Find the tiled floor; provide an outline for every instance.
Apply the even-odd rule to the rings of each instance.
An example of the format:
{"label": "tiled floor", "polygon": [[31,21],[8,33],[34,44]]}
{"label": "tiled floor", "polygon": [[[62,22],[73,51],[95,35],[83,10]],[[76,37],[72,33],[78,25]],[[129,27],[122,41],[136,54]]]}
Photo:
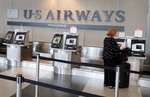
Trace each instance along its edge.
{"label": "tiled floor", "polygon": [[146,87],[140,87],[141,92],[143,97],[150,97],[150,91],[149,93],[150,89],[150,88]]}
{"label": "tiled floor", "polygon": [[[42,82],[58,86],[62,86],[63,87],[77,90],[82,91],[85,85],[86,85],[89,78],[83,77],[74,76],[66,75],[55,74],[52,72],[49,73],[44,76],[45,77],[40,78],[40,82]],[[78,95],[75,95],[67,93],[54,90],[45,88],[43,87],[39,87],[39,97],[78,97]],[[35,97],[35,94],[32,92],[30,91],[35,91],[35,86],[33,85],[29,85],[29,86],[24,89],[23,88],[23,93],[21,94],[25,95],[22,97]],[[15,95],[11,97],[16,97]]]}
{"label": "tiled floor", "polygon": [[[114,97],[114,89],[110,89],[106,87],[103,87],[103,80],[99,79],[83,77],[79,76],[71,76],[63,75],[53,74],[53,72],[44,71],[40,71],[40,81],[57,85],[65,87],[72,88],[86,92],[90,93],[107,97]],[[149,88],[144,88],[143,86],[140,90],[140,87],[133,86],[129,86],[129,88],[121,89],[119,91],[119,97],[144,97],[150,97],[150,96],[146,96],[149,95]],[[22,74],[23,76],[24,77],[30,79],[35,79],[35,69],[18,67],[16,68],[12,68],[7,70],[5,69],[0,73],[5,75],[14,76],[14,77],[18,74]],[[0,97],[16,97],[12,95],[15,95],[16,91],[16,82],[0,79]],[[40,97],[78,97],[78,96],[70,94],[68,94],[52,90],[51,89],[41,88],[41,90]],[[31,95],[34,95],[34,86],[27,83],[23,83],[23,97],[35,97]],[[144,91],[144,92],[141,93],[141,90]],[[142,93],[145,93],[143,94],[143,96],[142,95]]]}

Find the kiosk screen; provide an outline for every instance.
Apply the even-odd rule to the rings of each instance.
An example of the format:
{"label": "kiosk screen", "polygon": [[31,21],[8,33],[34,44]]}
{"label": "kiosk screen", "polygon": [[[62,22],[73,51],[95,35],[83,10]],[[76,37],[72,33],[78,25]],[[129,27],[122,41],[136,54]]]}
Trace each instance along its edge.
{"label": "kiosk screen", "polygon": [[66,45],[76,45],[76,38],[69,38],[67,39],[66,40]]}
{"label": "kiosk screen", "polygon": [[131,52],[133,56],[138,56],[142,57],[145,56],[145,40],[143,40],[133,39],[132,41]]}
{"label": "kiosk screen", "polygon": [[61,48],[62,46],[62,42],[63,34],[55,34],[52,40],[51,45],[52,43],[51,47],[54,48]]}
{"label": "kiosk screen", "polygon": [[52,43],[57,44],[59,44],[61,39],[61,37],[54,37],[53,41],[52,42]]}
{"label": "kiosk screen", "polygon": [[74,43],[74,40],[70,40],[70,43]]}
{"label": "kiosk screen", "polygon": [[7,34],[6,38],[4,39],[9,40],[10,40],[12,36],[12,34]]}
{"label": "kiosk screen", "polygon": [[137,45],[136,48],[137,49],[142,49],[142,46],[141,45]]}
{"label": "kiosk screen", "polygon": [[16,41],[23,41],[25,36],[26,35],[17,35],[16,37]]}
{"label": "kiosk screen", "polygon": [[13,36],[15,32],[13,31],[9,31],[6,35],[5,40],[4,38],[4,43],[12,43],[13,41]]}
{"label": "kiosk screen", "polygon": [[15,40],[15,44],[19,44],[24,45],[26,36],[26,33],[24,32],[17,32],[16,35]]}
{"label": "kiosk screen", "polygon": [[78,42],[78,35],[70,35],[72,34],[66,36],[65,46],[65,49],[74,50],[76,50],[78,45],[77,40]]}

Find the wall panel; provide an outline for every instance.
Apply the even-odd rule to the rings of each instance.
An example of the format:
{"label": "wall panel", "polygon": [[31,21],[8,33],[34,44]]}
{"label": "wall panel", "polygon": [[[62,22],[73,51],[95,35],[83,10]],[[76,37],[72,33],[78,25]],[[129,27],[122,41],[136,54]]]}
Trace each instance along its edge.
{"label": "wall panel", "polygon": [[[137,28],[143,28],[144,31],[143,36],[145,38],[147,26],[146,28],[147,22],[147,12],[148,0],[1,0],[0,3],[0,11],[1,15],[0,24],[0,37],[5,37],[6,32],[9,30],[19,28],[21,27],[13,26],[8,26],[6,25],[7,21],[13,21],[28,22],[49,23],[76,24],[97,25],[113,25],[124,26],[126,35],[134,35],[134,30]],[[52,37],[55,32],[67,32],[70,30],[68,29],[63,29],[58,27],[56,28],[26,27],[24,27],[25,30],[29,30],[30,32],[30,41],[51,41]],[[83,29],[84,30],[77,30],[80,34],[80,45],[84,45],[102,47],[103,45],[103,40],[106,35],[106,31],[95,31]],[[74,12],[76,10],[80,10],[78,11],[85,10],[83,11],[90,10],[91,12],[87,21],[83,20],[79,21],[76,18],[76,16],[73,12],[73,18],[76,20],[72,21],[70,20],[64,21],[64,16],[63,11],[66,10],[70,10]],[[125,22],[121,23],[115,21],[115,14],[113,14],[111,18],[111,22],[105,22],[106,17],[105,16],[103,12],[103,10],[113,10],[115,11],[120,10],[124,10],[125,12]],[[42,18],[39,20],[35,19],[33,14],[32,19],[25,19],[24,16],[24,12],[25,8],[27,10],[33,10],[34,13],[37,10],[41,10],[41,12]],[[7,9],[18,9],[19,11],[19,18],[17,19],[7,19]],[[96,9],[97,10],[98,10],[100,14],[102,21],[91,21],[91,18]],[[46,18],[49,10],[52,10],[55,18],[55,20],[47,20]],[[56,14],[57,16],[56,10],[61,10],[61,18],[60,20],[56,20]]]}

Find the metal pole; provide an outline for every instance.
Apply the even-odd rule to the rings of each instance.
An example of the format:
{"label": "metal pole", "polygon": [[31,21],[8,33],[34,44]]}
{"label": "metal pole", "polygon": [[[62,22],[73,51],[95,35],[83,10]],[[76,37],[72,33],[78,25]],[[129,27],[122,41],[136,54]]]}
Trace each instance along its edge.
{"label": "metal pole", "polygon": [[[40,64],[39,60],[40,54],[37,54],[37,58],[36,69],[36,81],[39,81],[39,65],[40,67],[39,62]],[[39,95],[39,89],[37,84],[35,87],[35,97],[38,97]]]}
{"label": "metal pole", "polygon": [[23,75],[19,74],[17,76],[16,83],[17,81],[17,85],[16,89],[17,87],[16,92],[16,97],[21,97],[22,95],[20,94],[22,94],[21,90],[22,92],[22,76]]}
{"label": "metal pole", "polygon": [[116,74],[115,87],[115,96],[113,97],[119,97],[119,83],[120,71],[120,67],[118,65],[116,68]]}

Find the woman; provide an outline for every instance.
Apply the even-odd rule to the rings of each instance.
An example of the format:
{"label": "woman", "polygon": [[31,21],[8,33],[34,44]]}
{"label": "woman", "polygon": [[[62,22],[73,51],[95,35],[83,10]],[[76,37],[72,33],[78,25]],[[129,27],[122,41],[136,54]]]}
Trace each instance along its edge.
{"label": "woman", "polygon": [[[119,48],[114,38],[115,34],[116,36],[117,30],[114,28],[110,28],[107,33],[107,37],[105,37],[104,41],[103,54],[104,66],[116,67],[116,65],[117,65],[119,61],[118,60],[118,54],[120,49]],[[104,86],[109,86],[107,87],[111,88],[115,87],[115,71],[106,69],[104,71]]]}

